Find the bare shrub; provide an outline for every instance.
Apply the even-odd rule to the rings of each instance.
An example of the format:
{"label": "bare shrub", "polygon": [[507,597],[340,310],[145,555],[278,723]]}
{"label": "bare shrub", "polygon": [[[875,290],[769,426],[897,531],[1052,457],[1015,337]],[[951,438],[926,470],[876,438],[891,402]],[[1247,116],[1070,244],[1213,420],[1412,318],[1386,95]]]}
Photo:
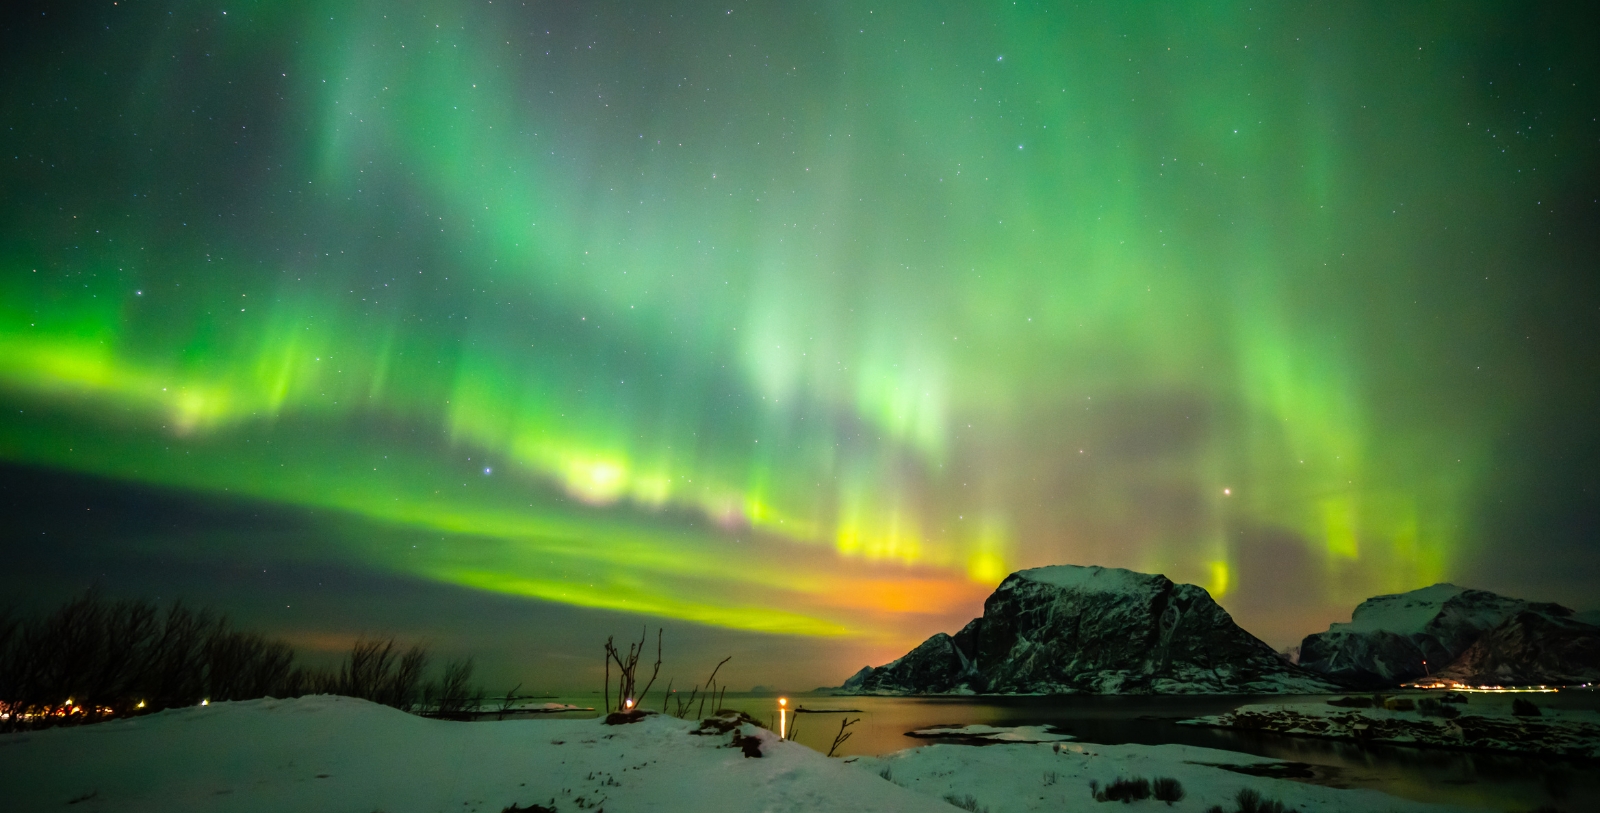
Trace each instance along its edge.
{"label": "bare shrub", "polygon": [[[440,681],[428,683],[424,688],[423,708],[434,716],[446,719],[470,719],[482,706],[485,695],[484,689],[471,687],[470,683],[474,668],[474,661],[471,657],[447,663]],[[506,708],[512,701],[512,693],[509,691],[500,711],[502,718]]]}
{"label": "bare shrub", "polygon": [[1151,787],[1149,781],[1141,777],[1119,778],[1103,788],[1095,791],[1091,785],[1095,800],[1102,802],[1118,801],[1127,802],[1148,799],[1151,795]]}
{"label": "bare shrub", "polygon": [[1170,805],[1185,798],[1186,794],[1181,784],[1177,779],[1168,777],[1158,777],[1151,782],[1151,790],[1154,798],[1159,801],[1164,801]]}
{"label": "bare shrub", "polygon": [[284,687],[291,672],[294,655],[293,650],[284,642],[269,639],[259,633],[232,631],[221,625],[203,645],[207,666],[208,696],[214,700],[240,700],[267,696]]}
{"label": "bare shrub", "polygon": [[839,732],[836,736],[826,756],[830,757],[834,756],[836,749],[851,737],[854,732],[847,731],[848,727],[860,722],[860,718],[853,720],[846,719],[842,720]]}
{"label": "bare shrub", "polygon": [[518,698],[516,692],[520,690],[522,683],[518,684],[506,692],[504,696],[500,698],[496,709],[497,719],[503,720],[506,714],[512,711]]}
{"label": "bare shrub", "polygon": [[426,648],[416,644],[401,652],[393,638],[363,638],[356,641],[338,673],[336,693],[367,700],[407,711],[416,709],[423,673],[429,658]]}
{"label": "bare shrub", "polygon": [[644,689],[635,696],[638,665],[647,641],[647,627],[637,644],[630,644],[627,655],[623,656],[614,643],[614,637],[609,637],[604,645],[605,653],[606,680],[604,689],[606,709],[610,712],[610,667],[613,662],[619,668],[618,683],[617,711],[629,711],[641,705],[658,674],[662,663],[661,652],[663,630],[658,628],[658,653],[652,674]]}
{"label": "bare shrub", "polygon": [[705,704],[708,698],[716,699],[712,706],[714,710],[721,706],[726,693],[726,687],[717,683],[716,676],[722,666],[732,659],[730,655],[721,660],[713,669],[704,687],[707,692],[701,693],[702,686],[697,684],[686,701],[679,695],[671,694],[671,682],[669,680],[668,695],[663,705],[663,712],[667,711],[667,702],[676,702],[676,708],[672,713],[681,719],[686,717],[690,710],[694,710],[696,698],[699,697],[699,710],[695,716],[703,716]]}
{"label": "bare shrub", "polygon": [[976,798],[970,794],[964,795],[957,795],[953,793],[944,795],[943,799],[947,802],[954,806],[973,813],[988,813],[988,808],[981,806]]}
{"label": "bare shrub", "polygon": [[1288,813],[1287,809],[1283,803],[1275,799],[1262,797],[1258,792],[1252,789],[1247,788],[1240,790],[1236,796],[1237,813]]}
{"label": "bare shrub", "polygon": [[290,696],[305,681],[292,666],[293,650],[286,644],[262,635],[233,629],[225,617],[176,602],[163,608],[147,600],[110,600],[91,590],[46,613],[27,618],[8,615],[0,619],[0,701],[10,713],[6,727],[32,727],[83,722],[198,703],[207,699],[245,699],[269,695]]}
{"label": "bare shrub", "polygon": [[[146,600],[111,600],[91,590],[50,611],[29,617],[0,612],[0,729],[30,728],[86,722],[214,701],[297,696],[323,693],[348,695],[415,712],[429,655],[423,646],[400,647],[393,638],[358,639],[338,670],[305,668],[294,665],[295,653],[287,643],[256,632],[235,629],[224,615],[176,602],[163,607]],[[448,713],[463,716],[482,705],[483,690],[470,688],[471,658],[447,664],[436,695],[445,700]]]}

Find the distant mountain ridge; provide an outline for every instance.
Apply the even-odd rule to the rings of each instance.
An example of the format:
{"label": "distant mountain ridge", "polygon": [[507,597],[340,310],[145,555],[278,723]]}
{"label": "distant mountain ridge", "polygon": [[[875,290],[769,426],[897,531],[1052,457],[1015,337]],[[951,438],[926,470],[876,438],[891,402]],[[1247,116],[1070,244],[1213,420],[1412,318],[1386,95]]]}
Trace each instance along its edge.
{"label": "distant mountain ridge", "polygon": [[1300,646],[1300,665],[1331,678],[1362,686],[1385,687],[1431,677],[1478,685],[1507,685],[1580,683],[1600,679],[1600,628],[1592,623],[1593,614],[1578,614],[1558,604],[1531,602],[1449,584],[1438,584],[1405,593],[1377,596],[1358,604],[1349,623],[1333,623],[1328,631],[1307,636]]}
{"label": "distant mountain ridge", "polygon": [[1204,589],[1155,575],[1121,569],[1064,565],[1020,571],[1007,577],[986,601],[983,613],[954,635],[938,632],[901,658],[878,668],[866,667],[846,681],[840,691],[847,694],[1147,694],[1312,693],[1338,690],[1334,683],[1286,662],[1271,647],[1238,627]]}

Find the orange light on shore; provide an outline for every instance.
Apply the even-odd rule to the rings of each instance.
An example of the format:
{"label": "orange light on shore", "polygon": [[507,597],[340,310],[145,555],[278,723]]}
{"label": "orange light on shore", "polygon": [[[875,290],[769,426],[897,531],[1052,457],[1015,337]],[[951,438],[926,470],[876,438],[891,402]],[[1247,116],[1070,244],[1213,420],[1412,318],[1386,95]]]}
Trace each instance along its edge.
{"label": "orange light on shore", "polygon": [[787,739],[786,727],[786,709],[787,699],[783,697],[778,698],[779,707],[780,739]]}

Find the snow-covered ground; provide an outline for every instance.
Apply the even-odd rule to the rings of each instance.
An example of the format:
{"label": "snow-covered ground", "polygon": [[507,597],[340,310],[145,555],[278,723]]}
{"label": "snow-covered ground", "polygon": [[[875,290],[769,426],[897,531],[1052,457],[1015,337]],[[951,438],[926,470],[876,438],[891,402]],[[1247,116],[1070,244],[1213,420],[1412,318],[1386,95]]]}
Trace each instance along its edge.
{"label": "snow-covered ground", "polygon": [[1094,566],[1057,565],[1022,570],[1015,573],[1017,577],[1084,593],[1143,594],[1150,592],[1153,585],[1159,583],[1159,577],[1119,568],[1109,568]]}
{"label": "snow-covered ground", "polygon": [[[1177,778],[1188,794],[1172,808],[1155,801],[1135,803],[1150,810],[1201,811],[1213,804],[1226,804],[1244,787],[1304,811],[1449,811],[1368,791],[1341,790],[1232,772],[1212,765],[1271,763],[1258,757],[1182,746],[1103,746],[1063,742],[983,746],[935,745],[878,757],[831,759],[747,723],[719,733],[693,734],[700,724],[658,715],[627,725],[606,726],[599,720],[544,719],[470,723],[436,722],[350,698],[319,697],[222,703],[95,725],[0,736],[0,779],[6,811],[288,811],[497,813],[515,804],[563,811],[926,811],[950,813],[945,796],[971,797],[990,812],[1098,808],[1088,784],[1129,776]],[[737,741],[754,738],[748,750]]]}
{"label": "snow-covered ground", "polygon": [[1101,810],[1110,813],[1124,808],[1100,805],[1093,798],[1093,787],[1103,788],[1119,779],[1171,777],[1180,781],[1185,797],[1171,806],[1153,799],[1132,803],[1136,809],[1199,813],[1216,804],[1231,812],[1240,789],[1254,789],[1263,799],[1276,799],[1290,808],[1309,813],[1418,813],[1476,809],[1424,804],[1369,790],[1347,790],[1241,773],[1215,766],[1264,766],[1287,763],[1239,753],[1179,745],[1101,745],[1081,743],[972,746],[938,744],[901,751],[881,757],[853,757],[848,762],[902,786],[936,798],[972,799],[975,806],[993,813],[1021,813],[1031,811]]}
{"label": "snow-covered ground", "polygon": [[222,703],[89,726],[0,736],[0,782],[6,811],[146,811],[168,813],[215,811],[305,813],[499,812],[513,804],[567,811],[926,811],[950,812],[945,802],[888,784],[878,777],[749,725],[742,734],[762,738],[763,759],[746,758],[740,748],[728,747],[734,733],[693,737],[697,723],[658,715],[630,725],[606,726],[599,720],[542,719],[468,723],[429,720],[352,698],[319,697]]}
{"label": "snow-covered ground", "polygon": [[[1283,734],[1411,745],[1425,745],[1522,754],[1600,758],[1600,711],[1541,707],[1539,716],[1520,717],[1513,714],[1507,698],[1477,695],[1469,704],[1450,706],[1460,715],[1451,719],[1425,715],[1418,707],[1407,710],[1339,707],[1322,701],[1244,705],[1228,713],[1182,721],[1186,724],[1270,731]],[[1422,698],[1417,695],[1404,696],[1414,704]],[[1542,695],[1530,695],[1536,702]]]}

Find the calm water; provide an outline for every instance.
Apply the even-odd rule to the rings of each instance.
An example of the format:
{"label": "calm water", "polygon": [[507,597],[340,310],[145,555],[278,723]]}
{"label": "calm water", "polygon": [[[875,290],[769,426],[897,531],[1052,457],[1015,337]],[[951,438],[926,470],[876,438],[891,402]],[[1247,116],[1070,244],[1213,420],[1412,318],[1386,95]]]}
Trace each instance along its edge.
{"label": "calm water", "polygon": [[[850,728],[854,736],[839,749],[840,755],[882,754],[928,743],[905,735],[908,731],[942,724],[1053,725],[1082,741],[1106,744],[1187,744],[1316,765],[1316,782],[1338,787],[1371,788],[1412,799],[1518,812],[1548,804],[1567,812],[1600,811],[1600,765],[1389,746],[1361,746],[1324,740],[1176,725],[1178,719],[1222,713],[1247,703],[1284,702],[1314,698],[1269,697],[1099,697],[1091,696],[947,698],[844,697],[802,694],[788,696],[790,705],[814,709],[860,709],[848,717],[862,721]],[[825,753],[839,728],[839,714],[801,714],[794,739]],[[1568,692],[1551,695],[1523,695],[1543,707],[1600,710],[1600,692]],[[777,704],[774,696],[728,695],[724,704],[775,725]],[[1473,695],[1467,709],[1510,704],[1508,695]],[[561,697],[561,702],[599,706],[598,697]],[[660,708],[653,697],[646,705]]]}

